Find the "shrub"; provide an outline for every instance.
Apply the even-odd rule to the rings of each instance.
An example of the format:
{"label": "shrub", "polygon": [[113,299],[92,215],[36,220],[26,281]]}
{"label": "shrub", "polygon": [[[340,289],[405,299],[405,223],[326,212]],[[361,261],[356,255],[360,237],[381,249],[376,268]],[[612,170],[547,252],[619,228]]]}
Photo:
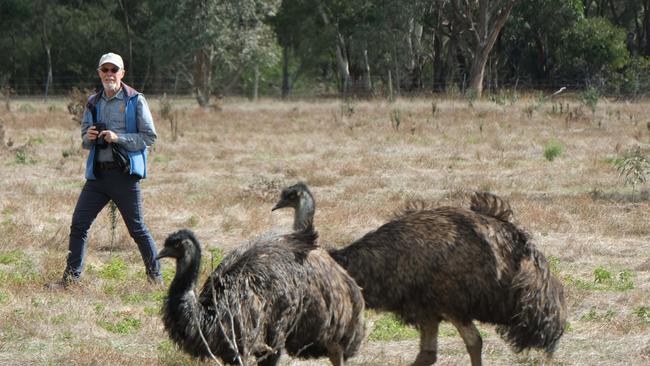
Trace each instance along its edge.
{"label": "shrub", "polygon": [[619,176],[623,177],[626,184],[632,185],[634,191],[637,185],[645,183],[647,180],[647,176],[650,172],[650,160],[641,153],[639,145],[636,148],[626,154],[622,159],[615,162],[615,165],[619,173]]}
{"label": "shrub", "polygon": [[609,271],[604,268],[600,266],[594,270],[594,282],[599,283],[604,283],[612,280],[612,275]]}
{"label": "shrub", "polygon": [[595,115],[596,108],[600,95],[599,89],[593,86],[590,86],[586,88],[582,94],[583,103],[591,109],[593,115],[594,113]]}
{"label": "shrub", "polygon": [[552,161],[563,153],[564,149],[564,148],[563,144],[558,140],[556,139],[552,139],[547,142],[544,152],[544,156],[547,161]]}
{"label": "shrub", "polygon": [[628,61],[629,55],[626,44],[626,35],[624,30],[615,26],[608,19],[598,17],[582,18],[572,27],[563,32],[561,46],[557,54],[558,60],[558,74],[573,78],[577,77],[585,80],[609,76],[612,72],[616,72],[622,69]]}

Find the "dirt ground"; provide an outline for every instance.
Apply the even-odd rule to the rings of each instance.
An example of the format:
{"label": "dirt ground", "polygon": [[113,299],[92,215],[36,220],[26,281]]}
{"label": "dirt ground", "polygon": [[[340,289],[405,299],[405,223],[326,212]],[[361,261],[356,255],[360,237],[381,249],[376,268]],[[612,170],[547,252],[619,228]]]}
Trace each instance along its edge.
{"label": "dirt ground", "polygon": [[[566,287],[569,325],[552,360],[536,351],[515,355],[488,324],[477,324],[484,338],[483,357],[487,365],[650,365],[650,197],[642,157],[650,157],[649,103],[600,100],[594,113],[577,98],[547,99],[524,95],[503,105],[484,100],[470,104],[463,99],[435,98],[398,99],[394,104],[383,100],[251,101],[224,99],[221,110],[197,108],[191,99],[177,99],[172,101],[172,114],[179,132],[174,136],[171,122],[161,115],[158,97],[148,97],[160,137],[149,155],[148,178],[142,182],[146,221],[160,247],[168,234],[181,228],[191,228],[205,247],[221,254],[268,230],[289,230],[293,217],[289,211],[270,212],[281,187],[302,180],[308,183],[317,201],[316,225],[322,245],[343,246],[383,223],[408,200],[416,198],[449,205],[466,205],[466,193],[486,189],[510,201],[517,223],[528,230]],[[47,291],[42,284],[59,279],[64,266],[71,215],[83,182],[86,152],[80,148],[78,124],[70,118],[66,99],[39,100],[20,97],[0,106],[0,310],[0,365],[200,365],[171,346],[160,321],[159,310],[165,291],[147,286],[140,256],[119,217],[114,231],[109,208],[103,211],[91,229],[89,252],[82,288],[71,291]],[[384,341],[367,340],[352,365],[408,365],[417,354],[417,338]],[[461,338],[448,329],[439,339],[438,365],[464,365],[470,362]],[[638,148],[638,169],[619,174],[617,167]],[[283,365],[327,365],[328,360],[299,361],[283,358]],[[168,282],[174,274],[173,263],[166,261],[162,265]],[[210,266],[204,266],[202,276],[209,274]],[[638,183],[632,185],[635,171]]]}

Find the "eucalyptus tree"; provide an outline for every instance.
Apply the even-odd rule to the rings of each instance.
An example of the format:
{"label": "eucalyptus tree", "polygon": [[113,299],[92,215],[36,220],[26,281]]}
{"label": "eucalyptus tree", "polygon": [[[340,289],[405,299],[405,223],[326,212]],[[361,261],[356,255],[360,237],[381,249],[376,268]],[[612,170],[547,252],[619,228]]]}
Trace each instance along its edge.
{"label": "eucalyptus tree", "polygon": [[329,63],[331,39],[323,30],[322,17],[316,10],[314,0],[294,0],[292,1],[283,1],[275,16],[270,21],[276,35],[282,54],[281,71],[282,75],[281,88],[282,97],[286,98],[300,78],[306,74],[315,78],[319,74],[318,70],[325,64]]}
{"label": "eucalyptus tree", "polygon": [[40,0],[8,0],[0,2],[1,19],[0,28],[0,73],[4,73],[3,77],[20,93],[36,93],[53,87],[52,82],[58,81],[59,87],[67,89],[94,81],[97,57],[109,49],[115,52],[122,52],[120,45],[124,44],[119,25],[110,15],[115,6],[114,0],[99,0],[91,2],[76,2],[61,0],[52,1]]}
{"label": "eucalyptus tree", "polygon": [[21,68],[24,64],[24,58],[33,51],[33,46],[27,40],[32,38],[32,34],[28,32],[30,17],[33,8],[31,3],[27,1],[12,0],[0,1],[0,16],[2,20],[0,24],[0,56],[0,87],[8,86],[16,75],[21,74]]}
{"label": "eucalyptus tree", "polygon": [[[199,104],[204,107],[209,106],[211,94],[221,91],[233,85],[240,77],[243,71],[260,55],[259,51],[273,41],[272,37],[264,35],[272,31],[264,23],[265,19],[274,13],[279,3],[277,0],[184,0],[167,4],[175,8],[173,21],[174,31],[169,34],[172,38],[174,54],[170,54],[169,58],[180,73],[192,86]],[[217,79],[221,84],[220,88],[216,85]]]}
{"label": "eucalyptus tree", "polygon": [[449,0],[449,10],[450,21],[455,23],[460,36],[462,48],[469,61],[469,88],[475,92],[477,97],[481,96],[483,89],[483,81],[487,62],[491,51],[514,6],[520,0]]}
{"label": "eucalyptus tree", "polygon": [[579,78],[586,84],[595,84],[599,87],[608,79],[611,74],[621,72],[629,60],[629,53],[625,43],[626,35],[624,30],[615,26],[607,18],[596,17],[580,19],[573,27],[564,30],[562,36],[562,44],[557,55],[561,55],[558,60],[559,72]]}
{"label": "eucalyptus tree", "polygon": [[526,0],[518,3],[513,10],[507,27],[503,29],[498,41],[500,48],[504,50],[498,55],[492,55],[500,58],[499,62],[503,67],[500,72],[504,78],[509,78],[517,82],[521,79],[530,80],[535,85],[541,82],[551,82],[559,58],[561,58],[560,47],[564,30],[572,27],[580,19],[584,17],[584,13],[582,0]]}

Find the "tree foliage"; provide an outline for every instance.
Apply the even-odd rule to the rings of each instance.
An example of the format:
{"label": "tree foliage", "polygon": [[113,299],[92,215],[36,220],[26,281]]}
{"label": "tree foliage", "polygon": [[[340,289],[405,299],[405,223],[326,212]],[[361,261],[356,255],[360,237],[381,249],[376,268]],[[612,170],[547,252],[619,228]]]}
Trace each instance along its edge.
{"label": "tree foliage", "polygon": [[[125,60],[127,71],[126,81],[142,91],[157,93],[193,93],[200,105],[209,106],[213,96],[232,93],[245,95],[307,93],[336,93],[369,95],[439,91],[461,91],[483,88],[493,93],[504,87],[559,87],[582,88],[594,84],[605,92],[637,96],[650,90],[648,77],[650,50],[650,0],[415,0],[406,2],[398,0],[137,0],[3,0],[0,6],[0,87],[8,86],[20,94],[41,94],[50,86],[52,92],[65,94],[74,88],[86,89],[97,84],[96,63],[100,55],[109,51],[121,54]],[[507,17],[500,16],[514,4]]]}
{"label": "tree foliage", "polygon": [[561,56],[558,72],[568,75],[575,75],[587,80],[595,78],[604,78],[611,73],[620,71],[629,62],[629,53],[625,44],[626,33],[621,29],[613,26],[611,22],[604,18],[585,18],[581,19],[563,33],[561,45],[558,51]]}

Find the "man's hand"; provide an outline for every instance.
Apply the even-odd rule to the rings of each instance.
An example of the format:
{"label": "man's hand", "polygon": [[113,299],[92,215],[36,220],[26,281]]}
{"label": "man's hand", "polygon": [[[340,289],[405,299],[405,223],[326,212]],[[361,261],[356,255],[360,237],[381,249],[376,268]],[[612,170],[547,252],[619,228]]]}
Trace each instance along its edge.
{"label": "man's hand", "polygon": [[93,125],[89,127],[89,128],[87,131],[87,137],[89,141],[95,141],[98,137],[99,132],[97,131],[95,126]]}
{"label": "man's hand", "polygon": [[109,130],[105,130],[100,133],[99,132],[99,136],[103,136],[105,141],[108,143],[116,143],[118,139],[118,135],[114,132]]}

